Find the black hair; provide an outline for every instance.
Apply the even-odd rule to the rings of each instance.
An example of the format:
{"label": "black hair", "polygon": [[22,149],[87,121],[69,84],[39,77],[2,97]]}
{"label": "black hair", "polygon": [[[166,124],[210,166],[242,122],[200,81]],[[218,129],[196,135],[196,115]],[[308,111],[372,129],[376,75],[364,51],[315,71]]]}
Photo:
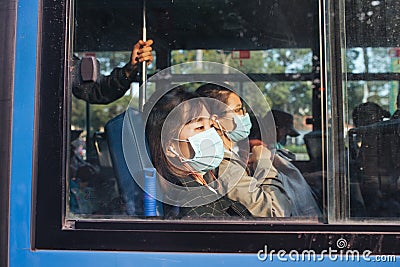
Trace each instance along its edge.
{"label": "black hair", "polygon": [[369,125],[383,120],[383,118],[387,118],[391,116],[389,112],[385,110],[377,104],[372,102],[367,102],[359,105],[355,107],[352,114],[353,122],[356,127]]}
{"label": "black hair", "polygon": [[[192,119],[199,116],[203,109],[207,107],[203,101],[191,101],[186,113],[180,112],[178,117],[176,118],[181,121],[172,120],[165,123],[169,114],[175,110],[173,109],[181,104],[185,105],[185,101],[189,105],[188,101],[199,96],[195,93],[191,92],[186,89],[181,87],[178,87],[165,94],[157,101],[157,95],[155,94],[150,98],[145,109],[150,109],[146,125],[146,135],[149,145],[150,153],[152,158],[153,164],[161,176],[168,181],[174,184],[180,184],[179,178],[184,178],[184,173],[175,167],[165,153],[165,149],[168,142],[179,135],[179,131],[183,125]],[[149,106],[150,103],[154,103],[155,100],[156,102],[153,107]],[[171,121],[175,125],[169,125]]]}

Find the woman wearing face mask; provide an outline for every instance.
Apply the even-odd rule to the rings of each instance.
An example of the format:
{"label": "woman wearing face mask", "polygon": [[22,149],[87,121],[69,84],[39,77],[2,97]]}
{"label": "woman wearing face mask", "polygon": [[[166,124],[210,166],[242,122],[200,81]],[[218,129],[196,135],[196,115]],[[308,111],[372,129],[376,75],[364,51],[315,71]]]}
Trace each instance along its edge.
{"label": "woman wearing face mask", "polygon": [[151,106],[153,102],[157,103],[150,109],[146,127],[146,133],[153,162],[157,172],[164,195],[163,201],[167,203],[166,207],[178,206],[179,214],[172,214],[176,209],[166,210],[166,217],[176,216],[181,218],[193,216],[208,217],[221,217],[231,216],[250,217],[251,215],[243,205],[220,195],[216,191],[219,185],[211,171],[219,165],[222,159],[224,150],[222,140],[211,125],[210,114],[204,102],[195,94],[182,89],[175,89],[162,96],[157,102],[156,97],[150,99],[147,106]]}
{"label": "woman wearing face mask", "polygon": [[[211,113],[216,115],[214,118],[216,126],[220,131],[220,135],[223,141],[225,150],[224,157],[218,169],[218,179],[222,185],[218,192],[225,194],[231,199],[240,202],[250,211],[253,216],[260,217],[279,217],[298,216],[311,217],[320,216],[320,212],[314,198],[308,185],[302,176],[300,177],[301,184],[296,181],[289,181],[291,178],[284,174],[292,172],[282,172],[276,168],[275,163],[279,166],[283,166],[280,158],[275,154],[273,163],[271,159],[271,153],[265,145],[256,145],[251,148],[251,156],[249,160],[253,170],[247,170],[247,161],[240,158],[237,143],[243,140],[246,141],[252,127],[249,116],[244,109],[243,104],[239,96],[232,91],[224,87],[213,84],[206,84],[195,90],[199,95],[216,99],[224,104],[215,104],[210,107]],[[307,197],[299,197],[298,193],[303,194],[304,190]],[[303,201],[307,203],[298,203]],[[252,172],[252,176],[248,175]]]}
{"label": "woman wearing face mask", "polygon": [[217,176],[221,186],[218,190],[219,193],[226,194],[228,198],[241,203],[248,209],[253,216],[260,217],[280,217],[291,216],[291,203],[285,191],[284,186],[271,162],[271,152],[265,147],[260,145],[252,148],[251,153],[251,159],[255,172],[250,177],[250,171],[247,167],[247,161],[242,159],[243,157],[239,156],[238,142],[246,139],[250,132],[251,124],[249,116],[246,112],[239,96],[232,91],[224,87],[214,84],[206,84],[199,87],[196,91],[200,96],[219,100],[211,106],[210,110],[213,115],[214,125],[218,129],[224,145],[224,157],[217,171]]}

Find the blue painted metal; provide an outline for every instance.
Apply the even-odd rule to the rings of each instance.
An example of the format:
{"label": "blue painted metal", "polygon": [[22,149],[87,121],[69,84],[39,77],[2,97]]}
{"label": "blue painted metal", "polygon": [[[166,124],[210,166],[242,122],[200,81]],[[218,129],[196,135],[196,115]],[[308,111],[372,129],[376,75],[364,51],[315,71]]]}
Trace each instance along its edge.
{"label": "blue painted metal", "polygon": [[9,246],[10,252],[10,266],[24,266],[23,263],[30,249],[31,207],[32,175],[32,158],[34,105],[35,79],[37,52],[36,54],[38,15],[38,1],[21,0],[18,4],[17,19],[16,50],[14,92],[12,138],[12,153],[10,195],[10,242]]}
{"label": "blue painted metal", "polygon": [[[185,267],[210,266],[286,266],[288,262],[280,261],[275,256],[272,260],[259,261],[256,255],[246,254],[209,254],[165,253],[110,252],[68,251],[31,251],[32,182],[33,142],[35,88],[36,80],[38,20],[38,2],[30,0],[20,0],[18,10],[17,40],[16,47],[15,87],[12,144],[11,196],[10,217],[10,267],[17,267],[27,266],[32,267],[54,266],[63,267],[78,266],[82,267],[89,266],[101,267],[106,266],[179,266]],[[328,265],[332,266],[338,263],[327,259],[321,262],[304,262],[294,263],[306,266]],[[345,262],[341,261],[339,266],[350,266],[361,265],[357,262]],[[397,266],[395,262],[380,263],[380,266]],[[366,264],[372,263],[362,262]]]}

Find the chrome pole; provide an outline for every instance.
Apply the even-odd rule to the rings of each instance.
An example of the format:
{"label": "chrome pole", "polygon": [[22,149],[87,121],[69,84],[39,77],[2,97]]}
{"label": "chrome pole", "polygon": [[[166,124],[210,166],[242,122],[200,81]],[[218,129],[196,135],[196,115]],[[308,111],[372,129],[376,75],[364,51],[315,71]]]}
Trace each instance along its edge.
{"label": "chrome pole", "polygon": [[[142,73],[141,71],[142,76],[141,78],[142,84],[139,89],[139,111],[143,112],[143,109],[146,99],[147,83],[146,85],[147,77],[147,62],[143,62],[142,65]],[[144,41],[148,40],[147,39],[146,18],[146,0],[143,0],[143,10],[142,8],[143,14],[142,13],[143,19],[142,39]]]}

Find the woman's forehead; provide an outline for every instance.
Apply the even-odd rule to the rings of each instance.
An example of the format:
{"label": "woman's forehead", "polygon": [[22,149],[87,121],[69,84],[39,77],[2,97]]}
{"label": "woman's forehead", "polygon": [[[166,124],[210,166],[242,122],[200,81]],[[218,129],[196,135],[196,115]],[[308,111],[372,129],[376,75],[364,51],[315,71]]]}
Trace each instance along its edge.
{"label": "woman's forehead", "polygon": [[234,93],[230,93],[227,99],[227,105],[230,107],[234,108],[238,106],[241,106],[242,104],[240,97],[236,94]]}
{"label": "woman's forehead", "polygon": [[201,116],[197,117],[191,120],[190,123],[206,122],[209,122],[210,120],[210,116]]}
{"label": "woman's forehead", "polygon": [[190,116],[186,118],[185,125],[193,123],[197,123],[207,121],[211,120],[210,119],[210,114],[206,108],[204,106],[203,108],[199,113],[194,116]]}
{"label": "woman's forehead", "polygon": [[211,117],[210,116],[210,114],[208,110],[205,105],[203,105],[200,113],[198,117],[207,118]]}
{"label": "woman's forehead", "polygon": [[204,103],[198,99],[191,99],[183,102],[174,107],[168,115],[166,121],[171,128],[175,128],[186,124],[197,117],[206,116],[211,117]]}

